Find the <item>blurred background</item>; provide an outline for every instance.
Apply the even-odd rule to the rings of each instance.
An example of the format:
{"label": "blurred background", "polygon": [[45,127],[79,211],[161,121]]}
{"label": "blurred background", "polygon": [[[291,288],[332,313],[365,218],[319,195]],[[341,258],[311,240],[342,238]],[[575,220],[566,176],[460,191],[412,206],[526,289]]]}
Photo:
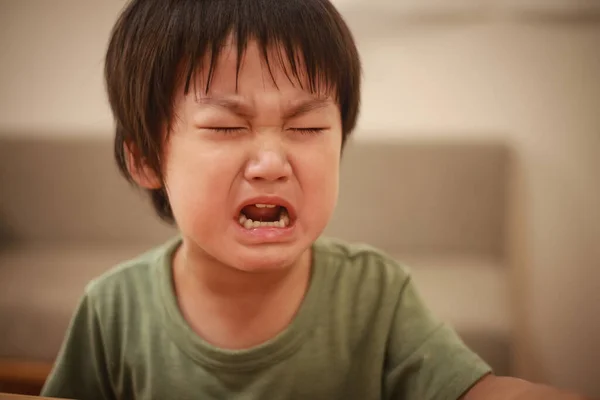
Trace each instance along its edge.
{"label": "blurred background", "polygon": [[[466,342],[502,374],[517,376],[600,397],[600,63],[600,0],[335,0],[356,36],[364,67],[364,92],[359,126],[344,158],[340,204],[326,233],[379,246],[410,266],[427,302],[442,317],[455,326]],[[102,82],[103,56],[111,27],[124,3],[120,0],[0,0],[0,390],[35,391],[57,351],[75,304],[88,280],[175,233],[155,219],[145,199],[120,180],[111,160],[112,122]]]}

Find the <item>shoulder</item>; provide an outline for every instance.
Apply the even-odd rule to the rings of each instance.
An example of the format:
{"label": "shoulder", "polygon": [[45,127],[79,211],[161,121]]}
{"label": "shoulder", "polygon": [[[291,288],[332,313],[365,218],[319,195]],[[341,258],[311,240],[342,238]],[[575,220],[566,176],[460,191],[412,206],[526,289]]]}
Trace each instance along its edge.
{"label": "shoulder", "polygon": [[362,308],[374,310],[394,309],[405,287],[410,280],[410,272],[409,268],[395,260],[392,256],[372,246],[362,243],[349,243],[339,239],[324,237],[318,240],[314,246],[314,263],[323,270],[320,274],[331,295],[345,298],[345,303],[349,305],[360,299]]}
{"label": "shoulder", "polygon": [[385,252],[364,243],[351,243],[335,238],[324,237],[315,242],[313,256],[315,268],[314,276],[319,278],[321,304],[327,304],[325,323],[333,333],[338,330],[346,332],[346,338],[351,348],[358,348],[367,342],[376,347],[376,352],[384,349],[395,319],[403,294],[410,281],[410,270]]}
{"label": "shoulder", "polygon": [[321,237],[315,243],[313,247],[314,251],[314,258],[328,269],[330,273],[334,273],[349,279],[385,280],[387,284],[401,286],[405,284],[410,276],[410,271],[408,267],[400,263],[389,254],[373,246],[363,243],[350,243],[340,239],[328,237]]}

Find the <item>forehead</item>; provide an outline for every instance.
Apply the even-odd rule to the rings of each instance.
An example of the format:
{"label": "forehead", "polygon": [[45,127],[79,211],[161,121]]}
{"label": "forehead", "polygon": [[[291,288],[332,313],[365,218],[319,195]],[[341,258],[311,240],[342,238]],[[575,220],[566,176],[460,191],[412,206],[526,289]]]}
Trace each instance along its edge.
{"label": "forehead", "polygon": [[255,40],[251,40],[241,50],[234,40],[230,39],[213,55],[207,55],[195,69],[191,79],[191,90],[199,97],[211,95],[233,95],[250,96],[276,92],[281,96],[290,97],[311,97],[334,100],[335,94],[335,87],[317,72],[310,75],[305,65],[303,55],[299,53],[293,54],[287,54],[281,46],[274,45],[264,49]]}

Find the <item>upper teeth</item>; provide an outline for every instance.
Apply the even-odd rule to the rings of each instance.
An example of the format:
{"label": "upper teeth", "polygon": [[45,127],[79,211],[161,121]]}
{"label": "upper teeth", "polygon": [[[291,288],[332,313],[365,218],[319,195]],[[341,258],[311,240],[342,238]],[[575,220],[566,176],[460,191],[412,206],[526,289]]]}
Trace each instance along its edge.
{"label": "upper teeth", "polygon": [[254,205],[258,208],[274,208],[277,206],[270,204],[256,204]]}

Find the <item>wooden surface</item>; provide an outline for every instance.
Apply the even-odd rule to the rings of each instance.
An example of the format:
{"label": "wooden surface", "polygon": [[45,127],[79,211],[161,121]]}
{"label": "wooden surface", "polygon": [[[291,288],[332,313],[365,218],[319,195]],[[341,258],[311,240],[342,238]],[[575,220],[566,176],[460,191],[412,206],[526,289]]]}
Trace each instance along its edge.
{"label": "wooden surface", "polygon": [[18,400],[39,399],[49,399],[51,398],[33,396],[21,395],[4,393],[0,393],[0,400]]}
{"label": "wooden surface", "polygon": [[15,398],[19,398],[23,399],[23,397],[14,397],[17,395],[9,395],[1,392],[16,393],[23,395],[35,395],[39,394],[44,383],[52,368],[52,363],[48,362],[33,361],[9,359],[0,359],[0,400]]}
{"label": "wooden surface", "polygon": [[10,382],[32,384],[37,384],[45,381],[50,372],[52,367],[52,363],[46,362],[29,361],[6,359],[0,359],[0,382]]}

